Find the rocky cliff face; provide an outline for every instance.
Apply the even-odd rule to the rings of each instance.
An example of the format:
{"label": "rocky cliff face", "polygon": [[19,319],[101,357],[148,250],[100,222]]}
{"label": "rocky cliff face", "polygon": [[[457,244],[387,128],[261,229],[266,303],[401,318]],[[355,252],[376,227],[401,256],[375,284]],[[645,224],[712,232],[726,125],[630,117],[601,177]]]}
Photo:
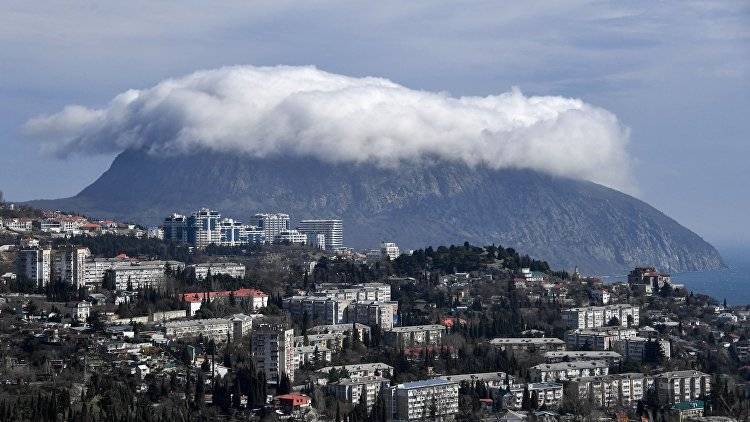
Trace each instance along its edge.
{"label": "rocky cliff face", "polygon": [[367,164],[331,164],[304,157],[279,157],[261,160],[233,154],[207,153],[160,158],[137,151],[126,151],[116,158],[109,170],[75,197],[50,201],[34,201],[35,206],[53,207],[157,225],[166,214],[176,211],[187,212],[202,206],[216,208],[226,215],[242,220],[259,211],[278,211],[291,213],[293,219],[338,217],[344,220],[346,245],[357,247],[373,247],[382,240],[395,241],[405,249],[431,245],[470,242],[478,244],[499,243],[548,261],[556,267],[571,269],[576,265],[587,272],[602,273],[620,272],[636,265],[650,264],[669,271],[699,270],[723,266],[719,253],[700,237],[649,205],[625,194],[593,183],[555,177],[527,170],[494,170],[483,167],[471,168],[459,163],[439,162],[422,165],[403,165],[397,169],[383,169]]}

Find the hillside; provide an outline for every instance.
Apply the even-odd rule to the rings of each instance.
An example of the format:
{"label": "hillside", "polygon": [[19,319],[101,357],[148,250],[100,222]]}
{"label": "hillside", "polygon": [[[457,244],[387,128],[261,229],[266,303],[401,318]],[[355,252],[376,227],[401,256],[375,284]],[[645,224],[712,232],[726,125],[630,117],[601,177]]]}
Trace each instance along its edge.
{"label": "hillside", "polygon": [[129,220],[155,225],[171,211],[187,212],[203,206],[215,208],[228,216],[242,220],[259,211],[289,212],[293,219],[338,217],[344,220],[346,245],[356,247],[373,247],[381,240],[397,241],[403,248],[415,248],[430,244],[462,243],[468,241],[477,244],[498,243],[547,260],[553,267],[569,269],[576,265],[584,271],[596,273],[616,273],[636,265],[650,264],[669,271],[699,270],[723,266],[719,253],[700,237],[649,205],[623,193],[589,182],[555,177],[528,170],[496,170],[444,161],[421,165],[405,164],[396,169],[383,169],[367,164],[330,164],[312,158],[291,156],[257,159],[237,154],[206,152],[183,156],[158,157],[131,149],[120,154],[101,177],[73,198],[32,201],[33,206],[76,210],[95,216]]}

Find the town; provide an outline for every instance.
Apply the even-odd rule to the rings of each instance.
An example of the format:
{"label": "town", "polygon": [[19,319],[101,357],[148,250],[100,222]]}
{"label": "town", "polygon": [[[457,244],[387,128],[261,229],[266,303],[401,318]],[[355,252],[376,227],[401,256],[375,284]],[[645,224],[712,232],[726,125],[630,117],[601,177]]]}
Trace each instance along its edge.
{"label": "town", "polygon": [[345,246],[345,221],[335,218],[302,220],[292,226],[289,213],[256,213],[245,224],[207,208],[164,217],[162,226],[152,228],[6,203],[0,204],[0,384],[0,419],[45,421],[172,420],[416,421],[421,420],[502,421],[646,420],[657,421],[729,421],[750,419],[750,308],[693,292],[649,263],[631,270],[625,280],[613,281],[583,275],[576,269],[553,269],[543,260],[500,245],[435,245],[408,251],[386,240],[373,249],[357,250]]}

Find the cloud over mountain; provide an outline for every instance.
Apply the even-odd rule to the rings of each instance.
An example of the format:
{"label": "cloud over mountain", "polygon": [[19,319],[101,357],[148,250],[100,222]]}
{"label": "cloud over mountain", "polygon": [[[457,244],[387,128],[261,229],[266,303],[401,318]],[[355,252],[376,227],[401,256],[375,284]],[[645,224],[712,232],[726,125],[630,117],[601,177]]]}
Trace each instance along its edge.
{"label": "cloud over mountain", "polygon": [[625,148],[629,134],[612,113],[579,100],[553,96],[525,96],[518,90],[485,97],[453,97],[448,94],[413,90],[381,78],[355,78],[325,72],[312,67],[266,67],[236,66],[198,72],[179,78],[165,80],[148,89],[127,91],[115,97],[106,107],[97,109],[72,104],[56,114],[32,118],[23,127],[31,138],[40,139],[50,151],[62,157],[75,153],[110,153],[132,148],[140,148],[158,154],[181,154],[204,148],[219,151],[236,151],[260,157],[282,154],[310,155],[332,162],[373,162],[385,167],[429,159],[460,160],[470,165],[484,164],[493,168],[527,168],[557,175],[589,180],[620,189],[632,190],[628,156]]}

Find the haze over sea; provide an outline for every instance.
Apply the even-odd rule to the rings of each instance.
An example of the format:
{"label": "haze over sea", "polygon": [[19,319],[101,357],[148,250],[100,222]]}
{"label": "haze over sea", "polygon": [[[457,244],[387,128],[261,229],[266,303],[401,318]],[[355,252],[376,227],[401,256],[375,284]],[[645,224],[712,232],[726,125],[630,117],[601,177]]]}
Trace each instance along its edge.
{"label": "haze over sea", "polygon": [[[671,274],[674,283],[683,284],[688,291],[709,295],[721,302],[726,298],[728,305],[750,305],[750,246],[735,246],[733,247],[717,247],[726,265],[725,269],[676,273]],[[608,282],[624,281],[628,278],[623,275],[605,277]]]}

